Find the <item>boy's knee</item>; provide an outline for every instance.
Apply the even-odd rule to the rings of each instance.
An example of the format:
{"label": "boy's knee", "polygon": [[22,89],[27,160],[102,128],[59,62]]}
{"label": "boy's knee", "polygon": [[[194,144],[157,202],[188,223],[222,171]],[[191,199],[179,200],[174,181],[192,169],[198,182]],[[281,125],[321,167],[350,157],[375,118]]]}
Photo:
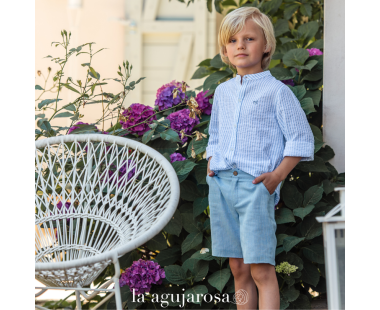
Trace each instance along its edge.
{"label": "boy's knee", "polygon": [[244,262],[243,258],[229,258],[229,264],[231,269],[232,275],[233,273],[234,278],[238,278],[250,276],[250,265],[248,264],[244,264]]}
{"label": "boy's knee", "polygon": [[268,264],[256,264],[251,266],[251,275],[254,280],[256,284],[264,284],[270,281],[273,276],[275,272],[273,266]]}

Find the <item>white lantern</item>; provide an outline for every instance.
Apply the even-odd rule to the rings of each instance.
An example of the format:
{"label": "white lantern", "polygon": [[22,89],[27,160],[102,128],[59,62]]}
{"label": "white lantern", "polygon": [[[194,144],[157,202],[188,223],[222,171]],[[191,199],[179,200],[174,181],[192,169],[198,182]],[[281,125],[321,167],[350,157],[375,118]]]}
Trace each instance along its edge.
{"label": "white lantern", "polygon": [[345,187],[338,187],[334,190],[340,192],[340,203],[331,210],[324,217],[316,217],[317,221],[322,223],[323,229],[323,235],[325,264],[327,289],[328,307],[330,309],[345,309]]}

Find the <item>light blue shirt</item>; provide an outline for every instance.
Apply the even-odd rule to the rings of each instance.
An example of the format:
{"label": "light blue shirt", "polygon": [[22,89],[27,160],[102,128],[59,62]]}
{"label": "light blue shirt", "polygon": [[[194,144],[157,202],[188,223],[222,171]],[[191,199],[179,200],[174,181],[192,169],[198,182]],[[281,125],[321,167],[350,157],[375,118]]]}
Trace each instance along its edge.
{"label": "light blue shirt", "polygon": [[[299,101],[288,86],[273,77],[269,70],[259,73],[244,75],[242,83],[240,75],[218,85],[215,91],[211,116],[208,130],[210,135],[206,151],[206,159],[212,156],[209,168],[217,174],[219,170],[225,170],[237,168],[256,177],[264,173],[273,171],[279,166],[285,156],[302,157],[301,161],[314,161],[314,137],[304,112]],[[275,204],[279,203],[281,182],[275,190]]]}

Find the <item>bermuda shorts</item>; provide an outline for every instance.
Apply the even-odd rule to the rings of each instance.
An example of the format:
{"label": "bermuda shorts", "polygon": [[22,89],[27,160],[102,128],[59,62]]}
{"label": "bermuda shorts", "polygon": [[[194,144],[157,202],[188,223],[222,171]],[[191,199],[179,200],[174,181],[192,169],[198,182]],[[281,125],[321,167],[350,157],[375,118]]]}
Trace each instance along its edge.
{"label": "bermuda shorts", "polygon": [[218,257],[226,257],[243,258],[245,264],[258,263],[268,263],[275,266],[275,254],[277,242],[276,236],[275,207],[274,201],[275,197],[275,192],[271,195],[262,182],[255,184],[252,183],[255,177],[237,168],[233,169],[217,171],[218,174],[211,177],[207,175],[206,180],[209,186],[209,198],[210,220],[212,244],[212,255]]}

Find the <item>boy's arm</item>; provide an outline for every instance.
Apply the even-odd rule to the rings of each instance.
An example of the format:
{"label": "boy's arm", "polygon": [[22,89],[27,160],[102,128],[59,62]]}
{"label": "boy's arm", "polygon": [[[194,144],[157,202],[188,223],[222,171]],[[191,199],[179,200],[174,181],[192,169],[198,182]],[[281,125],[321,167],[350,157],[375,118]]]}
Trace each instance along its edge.
{"label": "boy's arm", "polygon": [[300,161],[310,161],[314,160],[314,137],[304,111],[303,110],[299,101],[288,86],[284,85],[278,92],[276,98],[276,117],[286,141],[283,156],[301,157]]}
{"label": "boy's arm", "polygon": [[283,86],[278,92],[276,99],[276,115],[278,122],[286,141],[283,155],[283,159],[279,166],[272,172],[262,174],[253,181],[253,183],[263,182],[267,189],[272,194],[280,182],[285,179],[292,169],[297,165],[299,161],[310,161],[314,160],[314,137],[304,112],[298,100],[288,86]]}
{"label": "boy's arm", "polygon": [[209,138],[208,143],[206,149],[206,159],[208,162],[208,167],[209,165],[209,159],[214,155],[215,151],[218,146],[218,127],[219,129],[218,122],[218,103],[217,88],[214,93],[211,116],[208,130]]}

